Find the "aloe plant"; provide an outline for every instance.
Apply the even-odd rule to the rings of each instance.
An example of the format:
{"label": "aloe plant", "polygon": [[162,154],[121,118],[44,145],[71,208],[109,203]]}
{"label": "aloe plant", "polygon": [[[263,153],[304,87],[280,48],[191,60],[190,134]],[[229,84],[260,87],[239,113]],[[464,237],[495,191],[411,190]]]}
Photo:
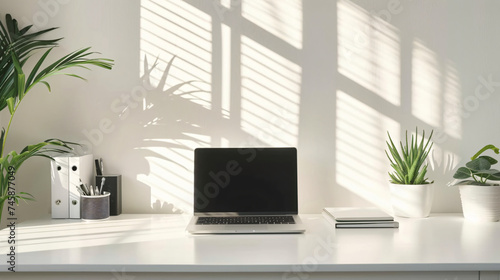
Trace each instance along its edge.
{"label": "aloe plant", "polygon": [[467,162],[464,167],[459,167],[453,177],[456,179],[461,179],[463,180],[454,185],[489,185],[487,181],[490,180],[500,180],[500,171],[496,169],[491,169],[491,166],[497,163],[497,160],[489,156],[481,156],[482,153],[486,151],[491,149],[494,153],[498,154],[500,153],[500,149],[491,144],[485,146],[481,149],[472,157],[471,156],[471,161]]}
{"label": "aloe plant", "polygon": [[[5,26],[0,20],[0,111],[8,108],[10,118],[6,129],[2,128],[0,136],[0,222],[5,201],[18,204],[20,199],[25,200],[33,200],[33,196],[25,192],[12,192],[12,178],[24,162],[31,157],[38,156],[53,159],[53,155],[70,153],[73,147],[78,144],[58,139],[49,139],[37,144],[27,146],[19,153],[12,151],[4,156],[8,133],[12,124],[13,118],[21,103],[31,89],[40,84],[45,85],[50,92],[52,90],[46,78],[56,75],[65,75],[86,80],[82,77],[73,73],[63,72],[69,68],[78,67],[88,69],[88,66],[95,66],[107,69],[111,69],[113,65],[113,60],[102,58],[89,58],[96,52],[91,52],[86,48],[72,52],[46,66],[42,66],[51,52],[62,38],[54,39],[38,39],[55,28],[50,28],[29,34],[32,25],[19,29],[18,22],[8,13],[5,18]],[[28,60],[32,58],[35,50],[46,49],[30,71],[25,73],[25,66]]]}
{"label": "aloe plant", "polygon": [[424,164],[433,144],[431,140],[433,134],[433,130],[425,143],[425,131],[423,131],[422,138],[419,143],[418,138],[418,127],[415,133],[415,138],[412,134],[410,143],[408,143],[408,131],[406,131],[406,143],[400,142],[400,151],[396,148],[388,131],[389,142],[386,142],[389,152],[385,151],[391,166],[394,170],[391,174],[389,171],[390,182],[397,184],[410,184],[414,185],[434,183],[426,178],[427,164]]}

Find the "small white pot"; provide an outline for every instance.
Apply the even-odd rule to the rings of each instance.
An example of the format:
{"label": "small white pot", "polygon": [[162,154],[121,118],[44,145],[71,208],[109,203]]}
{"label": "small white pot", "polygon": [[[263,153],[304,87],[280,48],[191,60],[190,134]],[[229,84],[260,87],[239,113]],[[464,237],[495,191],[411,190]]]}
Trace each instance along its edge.
{"label": "small white pot", "polygon": [[468,185],[460,185],[459,187],[463,211],[464,217],[468,220],[490,222],[495,222],[500,220],[500,186],[496,186],[490,185],[491,186]]}
{"label": "small white pot", "polygon": [[433,184],[411,185],[394,184],[390,183],[391,199],[394,215],[402,217],[419,218],[428,217],[431,211],[434,192]]}

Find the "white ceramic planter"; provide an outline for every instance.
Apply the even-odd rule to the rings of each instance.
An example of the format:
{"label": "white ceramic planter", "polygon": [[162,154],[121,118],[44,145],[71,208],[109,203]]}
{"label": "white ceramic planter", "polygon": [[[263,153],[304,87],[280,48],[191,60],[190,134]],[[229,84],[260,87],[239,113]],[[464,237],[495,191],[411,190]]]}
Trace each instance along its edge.
{"label": "white ceramic planter", "polygon": [[433,184],[413,185],[408,185],[394,184],[390,183],[391,199],[394,215],[402,217],[419,218],[429,217],[432,206],[434,191]]}
{"label": "white ceramic planter", "polygon": [[490,222],[495,222],[500,220],[500,186],[488,186],[466,185],[460,185],[459,187],[463,211],[464,217],[468,220]]}

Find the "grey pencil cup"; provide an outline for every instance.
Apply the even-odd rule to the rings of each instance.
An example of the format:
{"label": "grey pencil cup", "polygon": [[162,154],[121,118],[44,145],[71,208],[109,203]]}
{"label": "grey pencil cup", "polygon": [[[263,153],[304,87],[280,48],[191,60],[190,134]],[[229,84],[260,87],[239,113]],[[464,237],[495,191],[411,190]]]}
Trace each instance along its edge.
{"label": "grey pencil cup", "polygon": [[100,220],[109,218],[110,214],[109,200],[110,196],[110,192],[104,192],[104,195],[93,196],[89,196],[81,195],[81,218],[84,220]]}

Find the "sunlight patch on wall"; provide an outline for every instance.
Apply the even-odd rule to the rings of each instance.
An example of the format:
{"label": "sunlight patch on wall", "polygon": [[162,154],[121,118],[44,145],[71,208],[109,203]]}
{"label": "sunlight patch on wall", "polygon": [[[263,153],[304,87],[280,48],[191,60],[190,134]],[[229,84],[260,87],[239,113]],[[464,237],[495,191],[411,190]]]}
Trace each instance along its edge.
{"label": "sunlight patch on wall", "polygon": [[442,117],[440,125],[435,130],[433,138],[434,146],[429,158],[430,168],[430,172],[429,176],[433,176],[431,172],[451,178],[461,159],[459,155],[453,152],[456,148],[453,140],[462,140],[462,129],[461,102],[462,90],[458,74],[458,72],[451,61],[447,61],[441,68],[442,72],[441,76],[443,77],[441,98],[443,106],[439,109]]}
{"label": "sunlight patch on wall", "polygon": [[226,8],[229,9],[231,8],[231,2],[235,0],[220,0],[220,4],[221,6]]}
{"label": "sunlight patch on wall", "polygon": [[225,118],[230,118],[230,114],[231,94],[231,30],[228,26],[223,24],[221,27],[222,39],[222,47],[221,56],[222,74],[221,81],[222,79],[221,98],[221,104],[222,116]]}
{"label": "sunlight patch on wall", "polygon": [[441,80],[443,78],[440,70],[438,69],[439,65],[437,54],[424,45],[424,43],[419,40],[415,40],[413,45],[412,66],[412,114],[429,125],[435,127],[439,127],[442,121],[441,116],[442,103],[441,98],[443,90]]}
{"label": "sunlight patch on wall", "polygon": [[341,91],[337,91],[336,124],[336,133],[337,137],[336,148],[336,182],[345,188],[375,205],[382,206],[387,202],[385,195],[388,188],[388,176],[387,174],[389,163],[385,153],[387,136],[386,131],[390,131],[392,139],[399,139],[399,135],[394,133],[399,133],[400,126],[398,122],[387,117],[377,110],[352,97],[346,93]]}
{"label": "sunlight patch on wall", "polygon": [[[197,147],[209,146],[212,140],[210,129],[203,125],[206,120],[220,118],[220,116],[211,111],[212,107],[211,83],[212,77],[212,20],[211,16],[186,2],[182,1],[141,0],[140,19],[140,74],[144,81],[144,107],[139,117],[144,129],[141,132],[144,139],[136,145],[136,151],[146,160],[147,170],[143,173],[137,174],[137,181],[150,189],[152,212],[167,213],[192,212],[193,175],[193,150]],[[175,57],[169,69],[169,63],[175,55]],[[156,58],[158,64],[153,67]]]}
{"label": "sunlight patch on wall", "polygon": [[151,188],[151,205],[155,205],[158,202],[167,202],[167,204],[163,204],[161,212],[192,212],[193,172],[193,149],[202,146],[207,146],[210,140],[209,136],[196,135],[192,135],[195,141],[162,139],[150,139],[144,141],[153,143],[137,149],[145,151],[148,156],[145,157],[149,165],[149,174],[140,174],[136,177],[138,181]]}
{"label": "sunlight patch on wall", "polygon": [[[151,204],[153,205],[157,200],[162,201],[167,201],[173,205],[178,209],[185,211],[189,210],[192,200],[192,187],[188,187],[193,185],[192,173],[190,161],[191,155],[186,154],[188,151],[169,149],[162,147],[151,147],[147,150],[156,152],[157,155],[146,157],[150,170],[150,174],[140,174],[137,179],[144,184],[151,187]],[[164,159],[164,158],[176,159],[174,163]]]}
{"label": "sunlight patch on wall", "polygon": [[296,146],[298,139],[301,67],[276,53],[275,53],[247,37],[242,36],[241,74],[242,78],[241,99],[241,125],[242,129],[268,145],[277,146]]}
{"label": "sunlight patch on wall", "polygon": [[458,72],[454,66],[449,61],[446,66],[446,71],[444,79],[444,97],[443,120],[444,132],[448,135],[458,140],[462,139],[462,118],[460,110],[461,108],[462,87],[461,86],[459,77]]}
{"label": "sunlight patch on wall", "polygon": [[400,91],[401,85],[400,78],[400,42],[398,30],[385,21],[375,16],[370,15],[367,11],[350,1],[344,0],[340,0],[337,5],[338,11],[338,20],[337,24],[338,32],[338,70],[341,74],[379,96],[394,105],[400,105]]}
{"label": "sunlight patch on wall", "polygon": [[[165,89],[182,82],[191,81],[211,81],[211,54],[212,50],[211,17],[182,1],[141,0],[141,27],[140,32],[141,68],[144,62],[144,57],[147,56],[150,62],[158,57],[161,64],[166,65],[173,55],[177,56],[176,61],[171,68]],[[196,83],[196,85],[183,88],[185,92],[195,91],[182,96],[205,106],[210,106],[210,95],[206,92],[210,90],[207,84]],[[157,83],[161,79],[162,71],[156,70],[152,72],[152,82]],[[141,76],[145,73],[141,69]]]}
{"label": "sunlight patch on wall", "polygon": [[258,0],[242,0],[242,16],[270,33],[298,49],[302,49],[302,1],[300,0],[274,1]]}

